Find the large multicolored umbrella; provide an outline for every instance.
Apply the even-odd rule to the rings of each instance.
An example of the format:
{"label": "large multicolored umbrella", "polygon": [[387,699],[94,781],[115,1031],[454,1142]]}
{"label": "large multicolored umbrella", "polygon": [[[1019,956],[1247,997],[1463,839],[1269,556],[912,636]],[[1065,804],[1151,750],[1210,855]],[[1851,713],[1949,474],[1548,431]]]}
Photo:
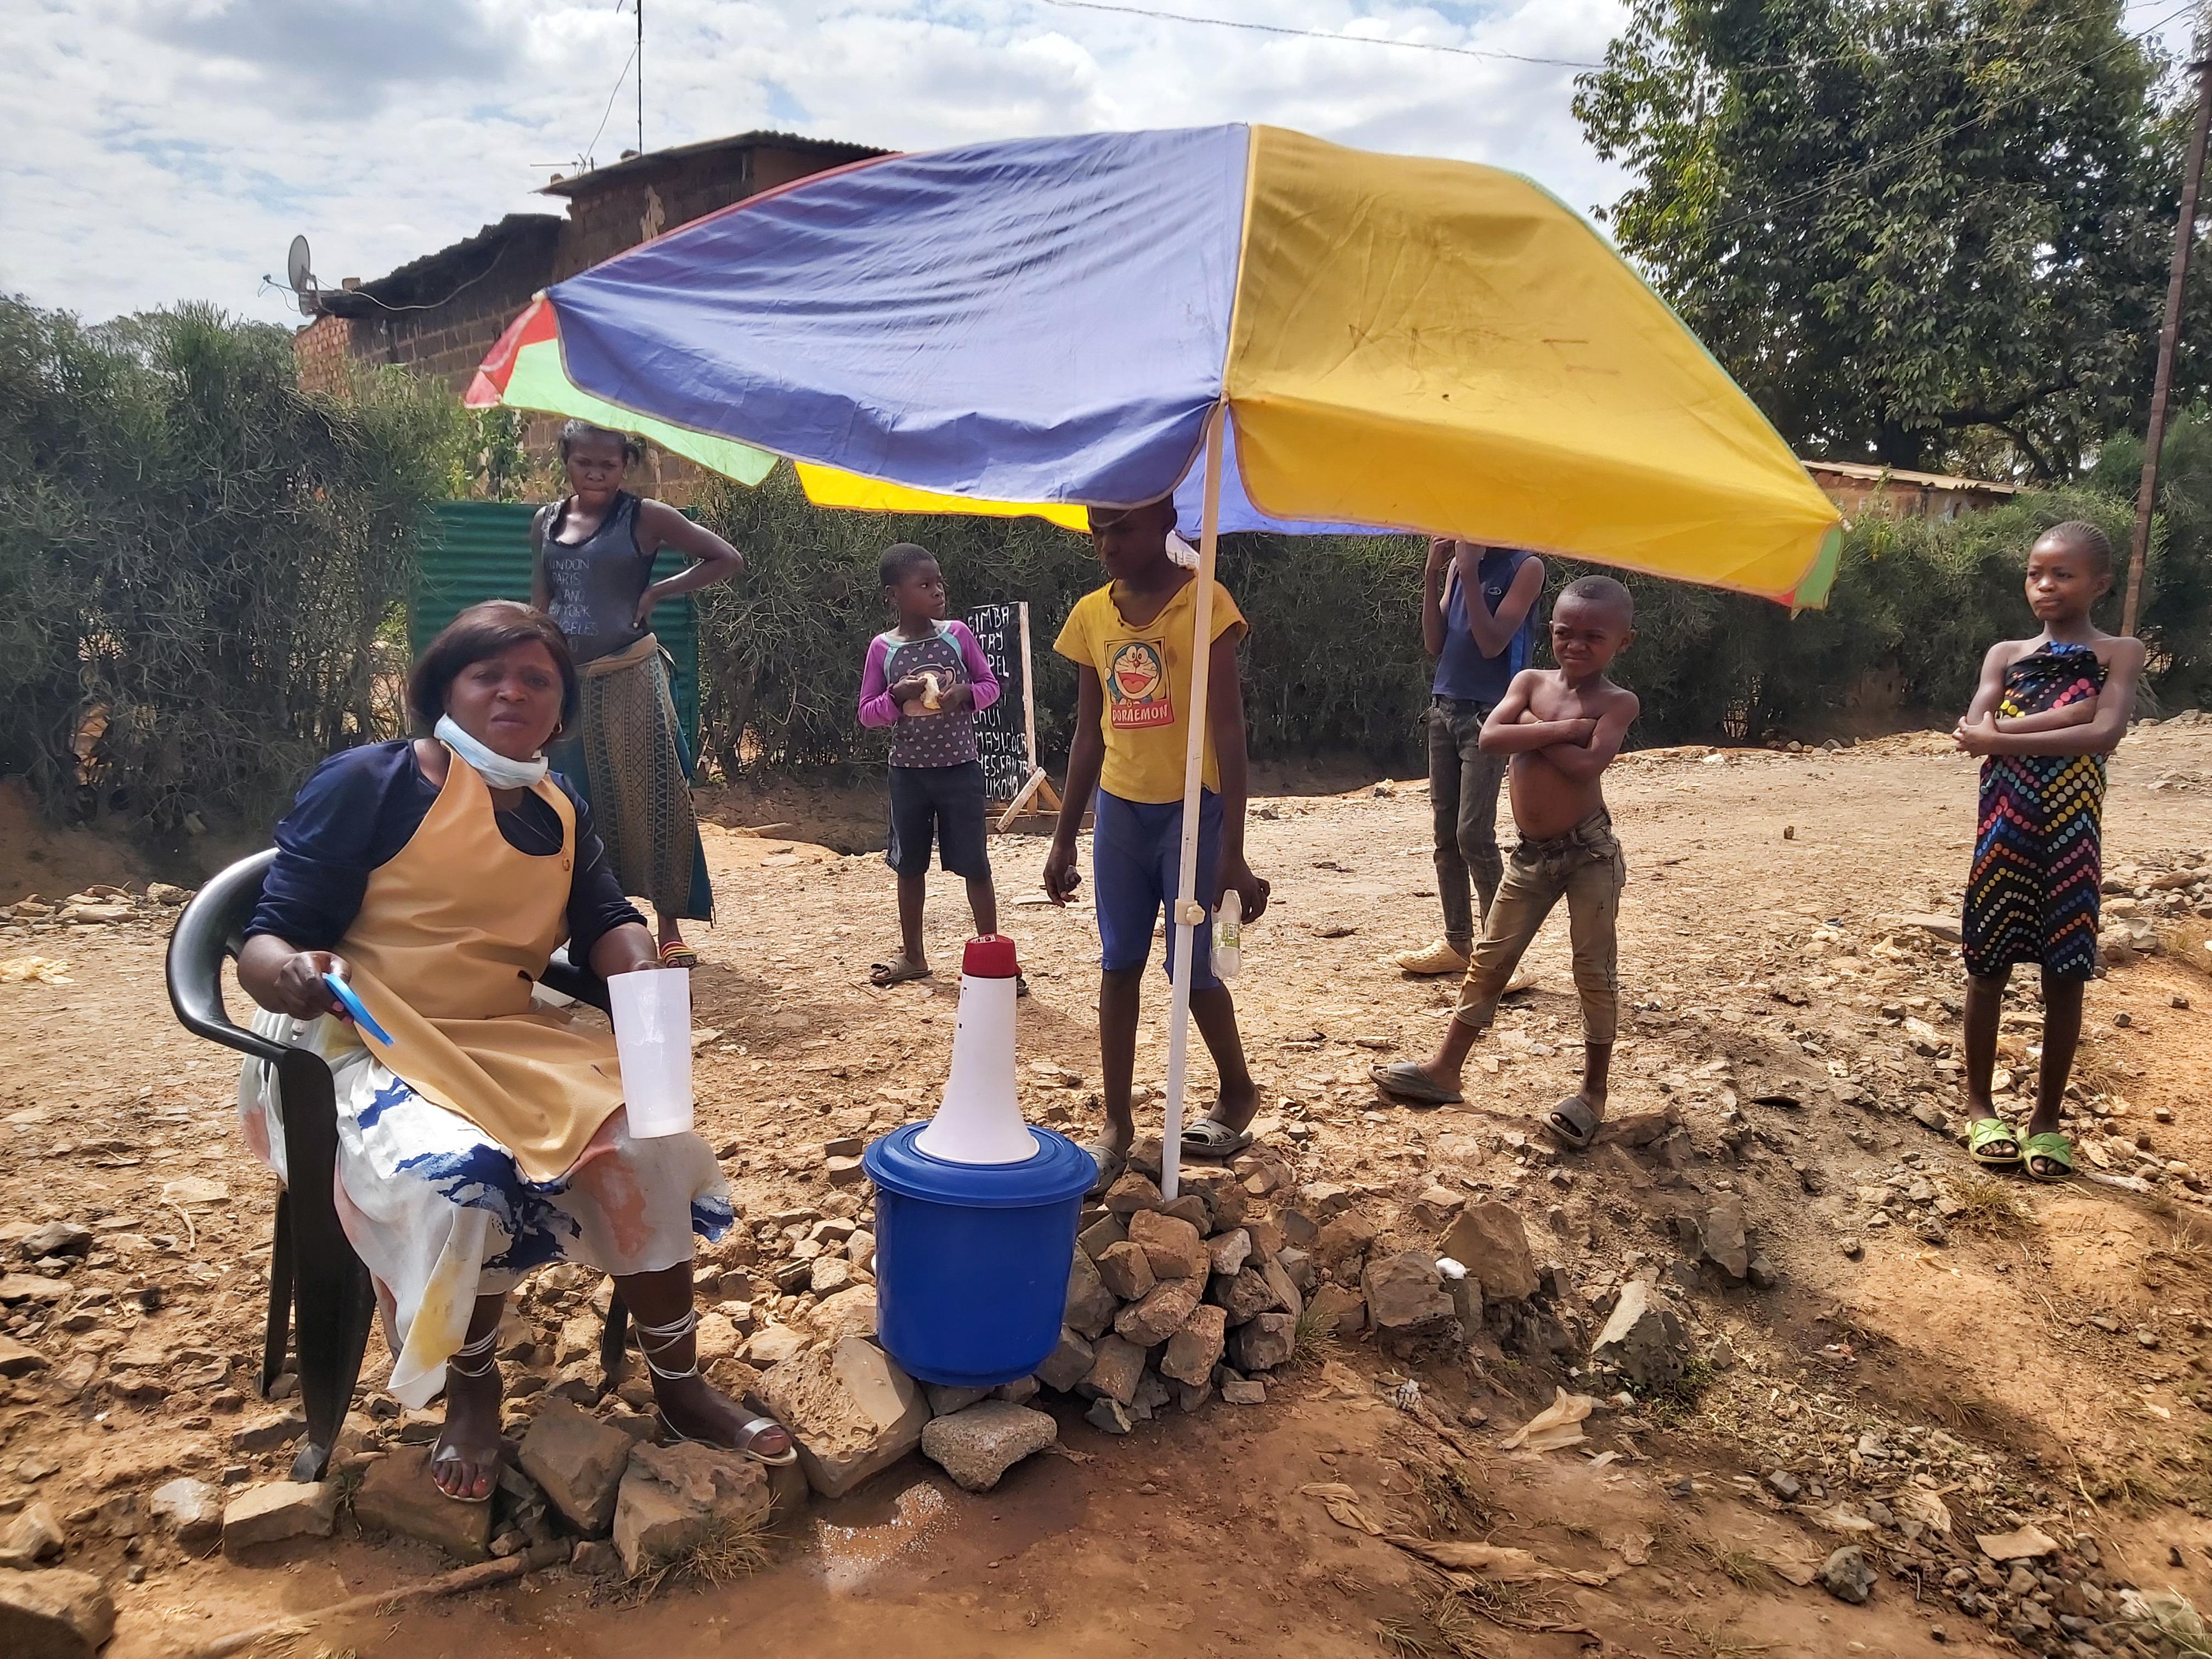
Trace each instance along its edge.
{"label": "large multicolored umbrella", "polygon": [[[484,364],[468,400],[564,413],[632,430],[747,483],[788,456],[817,503],[884,510],[1037,513],[1079,529],[1085,506],[1127,507],[1176,493],[1210,577],[1218,531],[1413,531],[1534,549],[1810,606],[1825,601],[1840,545],[1838,514],[1753,406],[1670,312],[1583,220],[1527,179],[1476,165],[1359,153],[1278,128],[1236,126],[1012,141],[867,161],[760,194],[627,252],[547,290],[507,331]],[[1194,920],[1195,811],[1188,809],[1176,951],[1186,962]],[[1178,975],[1165,1144],[1179,1133],[1186,1002]],[[1201,722],[1192,720],[1186,799],[1195,808]],[[1206,653],[1197,652],[1193,703],[1204,708]],[[1198,599],[1200,635],[1209,633],[1210,581]]]}

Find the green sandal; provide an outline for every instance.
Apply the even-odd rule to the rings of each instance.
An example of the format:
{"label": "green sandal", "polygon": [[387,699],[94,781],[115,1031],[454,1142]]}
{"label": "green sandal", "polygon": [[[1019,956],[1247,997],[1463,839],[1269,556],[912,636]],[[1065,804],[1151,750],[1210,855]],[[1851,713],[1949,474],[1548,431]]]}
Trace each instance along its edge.
{"label": "green sandal", "polygon": [[[2029,1136],[2023,1148],[2026,1172],[2033,1179],[2048,1183],[2068,1181],[2075,1173],[2072,1142],[2063,1133],[2045,1132]],[[2049,1167],[2039,1169],[2038,1161]]]}
{"label": "green sandal", "polygon": [[[1979,1165],[1992,1169],[2011,1170],[2019,1167],[2022,1160],[2017,1132],[2002,1118],[1991,1116],[1973,1121],[1967,1128],[1967,1146],[1972,1159]],[[1994,1150],[2001,1145],[2004,1150]]]}

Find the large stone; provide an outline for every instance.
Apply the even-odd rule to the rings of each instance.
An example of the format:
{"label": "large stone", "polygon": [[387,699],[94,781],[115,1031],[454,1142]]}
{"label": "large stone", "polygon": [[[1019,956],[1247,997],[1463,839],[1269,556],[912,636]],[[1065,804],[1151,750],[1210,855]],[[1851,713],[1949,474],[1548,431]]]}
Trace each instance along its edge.
{"label": "large stone", "polygon": [[1155,1279],[1196,1279],[1202,1281],[1210,1267],[1210,1256],[1199,1228],[1188,1220],[1174,1215],[1142,1211],[1131,1216],[1128,1224],[1128,1243],[1143,1249]]}
{"label": "large stone", "polygon": [[982,1388],[958,1387],[931,1383],[923,1385],[924,1394],[933,1419],[951,1415],[965,1410],[985,1398],[990,1391]]}
{"label": "large stone", "polygon": [[1141,1348],[1148,1348],[1167,1340],[1182,1327],[1200,1302],[1203,1281],[1192,1278],[1170,1279],[1158,1284],[1142,1300],[1123,1309],[1115,1320],[1115,1331],[1121,1338]]}
{"label": "large stone", "polygon": [[1319,1329],[1342,1337],[1356,1337],[1368,1328],[1368,1310],[1364,1297],[1349,1287],[1328,1283],[1319,1286],[1308,1304],[1307,1316]]}
{"label": "large stone", "polygon": [[1075,1388],[1091,1371],[1096,1356],[1091,1343],[1071,1328],[1062,1326],[1059,1342],[1053,1352],[1036,1368],[1036,1379],[1048,1387],[1065,1393]]}
{"label": "large stone", "polygon": [[1749,1254],[1742,1202],[1740,1197],[1731,1193],[1717,1198],[1708,1211],[1700,1227],[1703,1256],[1735,1280],[1741,1283],[1748,1276]]}
{"label": "large stone", "polygon": [[1245,1228],[1238,1227],[1217,1236],[1209,1242],[1210,1267],[1212,1273],[1231,1278],[1243,1268],[1252,1253],[1252,1243],[1249,1232]]}
{"label": "large stone", "polygon": [[588,1414],[568,1401],[554,1401],[538,1413],[520,1443],[520,1461],[523,1471],[543,1489],[555,1509],[573,1526],[587,1536],[604,1536],[612,1522],[618,1490],[634,1443],[622,1430]]}
{"label": "large stone", "polygon": [[1125,1406],[1133,1400],[1145,1365],[1145,1350],[1114,1334],[1103,1337],[1096,1346],[1092,1367],[1079,1385],[1082,1394],[1110,1398]]}
{"label": "large stone", "polygon": [[1158,1209],[1163,1200],[1158,1188],[1152,1179],[1133,1170],[1121,1176],[1109,1190],[1103,1200],[1106,1209],[1114,1215],[1126,1218],[1136,1212]]}
{"label": "large stone", "polygon": [[1127,1238],[1127,1227],[1121,1217],[1108,1212],[1081,1231],[1077,1238],[1079,1249],[1095,1260],[1106,1249]]}
{"label": "large stone", "polygon": [[19,1378],[47,1369],[50,1363],[46,1355],[4,1334],[0,1334],[0,1378]]}
{"label": "large stone", "polygon": [[1338,1272],[1356,1271],[1357,1264],[1374,1245],[1378,1235],[1374,1223],[1357,1212],[1346,1211],[1324,1224],[1310,1246],[1310,1254],[1323,1267]]}
{"label": "large stone", "polygon": [[[871,1285],[854,1285],[827,1297],[806,1316],[807,1328],[816,1340],[829,1342],[851,1336],[874,1337],[878,1323],[878,1303],[875,1287]],[[791,1357],[787,1353],[779,1355],[778,1359]]]}
{"label": "large stone", "polygon": [[1012,1465],[1056,1442],[1058,1424],[1048,1413],[1003,1401],[986,1401],[962,1411],[933,1419],[923,1430],[921,1446],[924,1455],[940,1465],[963,1489],[979,1492],[992,1489]]}
{"label": "large stone", "polygon": [[1295,1348],[1296,1320],[1285,1312],[1261,1313],[1237,1328],[1228,1341],[1230,1358],[1238,1370],[1247,1372],[1269,1370],[1291,1359]]}
{"label": "large stone", "polygon": [[254,1418],[234,1429],[228,1438],[231,1448],[234,1452],[258,1453],[278,1449],[303,1436],[307,1427],[304,1415],[293,1412],[279,1412]]}
{"label": "large stone", "polygon": [[18,1249],[23,1258],[34,1262],[46,1258],[82,1256],[88,1253],[94,1237],[89,1230],[72,1223],[57,1220],[42,1224],[18,1241]]}
{"label": "large stone", "polygon": [[772,1367],[785,1362],[804,1351],[812,1340],[808,1334],[779,1323],[771,1323],[762,1328],[749,1338],[743,1351],[744,1357],[749,1363],[763,1367]]}
{"label": "large stone", "polygon": [[1445,1230],[1437,1254],[1460,1261],[1477,1281],[1487,1301],[1522,1301],[1534,1296],[1540,1285],[1522,1219],[1513,1209],[1502,1202],[1489,1201],[1470,1206]]}
{"label": "large stone", "polygon": [[1216,1305],[1205,1304],[1195,1307],[1177,1332],[1169,1340],[1158,1364],[1161,1375],[1193,1387],[1205,1386],[1224,1355],[1227,1328],[1226,1310]]}
{"label": "large stone", "polygon": [[1260,1268],[1247,1266],[1232,1277],[1215,1276],[1209,1283],[1207,1299],[1225,1309],[1231,1325],[1240,1325],[1260,1313],[1279,1309],[1278,1297]]}
{"label": "large stone", "polygon": [[33,1501],[23,1507],[0,1533],[0,1567],[26,1570],[43,1562],[58,1559],[64,1552],[68,1535],[58,1516],[46,1501]]}
{"label": "large stone", "polygon": [[742,1454],[684,1441],[665,1448],[643,1443],[634,1448],[621,1482],[613,1524],[613,1542],[628,1572],[639,1575],[683,1554],[720,1532],[750,1530],[766,1525],[771,1505],[770,1482],[762,1466]]}
{"label": "large stone", "polygon": [[756,1390],[763,1409],[788,1428],[796,1441],[810,1486],[825,1498],[839,1497],[915,1449],[929,1415],[927,1401],[915,1382],[879,1349],[859,1338],[848,1338],[788,1359],[763,1375]]}
{"label": "large stone", "polygon": [[1216,1166],[1183,1169],[1181,1178],[1186,1191],[1199,1194],[1206,1200],[1212,1228],[1217,1231],[1233,1227],[1243,1219],[1248,1209],[1248,1195],[1241,1181],[1232,1171]]}
{"label": "large stone", "polygon": [[90,1659],[112,1634],[115,1620],[113,1604],[99,1579],[86,1572],[57,1570],[0,1573],[0,1652],[13,1659]]}
{"label": "large stone", "polygon": [[364,1526],[428,1543],[465,1562],[489,1559],[493,1504],[457,1502],[441,1492],[429,1476],[429,1446],[401,1447],[368,1465],[351,1502],[355,1516]]}
{"label": "large stone", "polygon": [[1267,1258],[1261,1265],[1260,1270],[1263,1280],[1274,1297],[1276,1309],[1287,1313],[1295,1320],[1304,1312],[1304,1298],[1296,1284],[1283,1258],[1287,1252]]}
{"label": "large stone", "polygon": [[1820,1571],[1820,1583],[1832,1595],[1849,1603],[1858,1604],[1867,1601],[1875,1583],[1875,1574],[1862,1550],[1854,1545],[1836,1549],[1826,1559]]}
{"label": "large stone", "polygon": [[301,1483],[278,1480],[251,1488],[227,1504],[222,1519],[222,1544],[225,1556],[234,1558],[255,1547],[300,1536],[328,1537],[332,1530],[340,1491],[335,1482]]}
{"label": "large stone", "polygon": [[149,1514],[169,1528],[185,1549],[196,1553],[206,1549],[220,1540],[224,1502],[220,1490],[207,1481],[180,1476],[154,1489],[147,1502]]}
{"label": "large stone", "polygon": [[1361,1280],[1370,1313],[1377,1331],[1407,1333],[1436,1328],[1455,1316],[1452,1298],[1443,1290],[1434,1255],[1424,1251],[1407,1251],[1370,1259]]}
{"label": "large stone", "polygon": [[1097,1258],[1095,1271],[1107,1291],[1123,1302],[1135,1302],[1149,1293],[1157,1281],[1149,1254],[1133,1240],[1127,1240],[1107,1248]]}
{"label": "large stone", "polygon": [[1073,1253],[1069,1275],[1063,1323],[1087,1339],[1096,1339],[1109,1328],[1118,1310],[1118,1299],[1103,1281],[1099,1270],[1090,1254],[1079,1249]]}
{"label": "large stone", "polygon": [[1625,1285],[1591,1349],[1591,1358],[1596,1364],[1613,1366],[1632,1388],[1646,1395],[1665,1391],[1681,1376],[1688,1353],[1687,1336],[1679,1317],[1640,1279],[1631,1279]]}

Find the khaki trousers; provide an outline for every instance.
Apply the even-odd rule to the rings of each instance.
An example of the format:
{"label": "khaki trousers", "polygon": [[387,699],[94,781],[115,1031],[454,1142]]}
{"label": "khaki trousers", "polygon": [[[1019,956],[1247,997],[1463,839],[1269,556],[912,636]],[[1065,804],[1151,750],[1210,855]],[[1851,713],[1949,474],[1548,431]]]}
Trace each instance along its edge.
{"label": "khaki trousers", "polygon": [[1601,808],[1563,836],[1540,842],[1522,839],[1510,855],[1464,981],[1455,1018],[1481,1031],[1493,1022],[1499,999],[1547,917],[1563,896],[1568,904],[1574,978],[1581,1002],[1586,1043],[1607,1046],[1614,1041],[1618,1023],[1617,910],[1626,873],[1621,849],[1611,831],[1609,814]]}

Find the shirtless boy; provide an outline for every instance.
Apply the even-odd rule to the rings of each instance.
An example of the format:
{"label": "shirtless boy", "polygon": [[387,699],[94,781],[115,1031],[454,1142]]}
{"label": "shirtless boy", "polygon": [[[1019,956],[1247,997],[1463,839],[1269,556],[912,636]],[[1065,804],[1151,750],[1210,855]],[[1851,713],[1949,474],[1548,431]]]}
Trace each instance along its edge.
{"label": "shirtless boy", "polygon": [[1482,928],[1453,1021],[1437,1053],[1425,1064],[1404,1061],[1373,1067],[1372,1078],[1386,1097],[1413,1107],[1461,1103],[1460,1077],[1476,1037],[1490,1025],[1516,967],[1554,905],[1564,896],[1569,906],[1573,969],[1586,1034],[1581,1090],[1547,1112],[1544,1127],[1571,1147],[1587,1146],[1604,1115],[1617,1021],[1616,915],[1626,870],[1600,782],[1639,709],[1637,697],[1607,678],[1607,669],[1633,637],[1633,599],[1626,587],[1611,578],[1593,575],[1568,585],[1554,605],[1549,632],[1557,668],[1519,672],[1483,726],[1480,741],[1485,751],[1510,755],[1509,794],[1520,838]]}

